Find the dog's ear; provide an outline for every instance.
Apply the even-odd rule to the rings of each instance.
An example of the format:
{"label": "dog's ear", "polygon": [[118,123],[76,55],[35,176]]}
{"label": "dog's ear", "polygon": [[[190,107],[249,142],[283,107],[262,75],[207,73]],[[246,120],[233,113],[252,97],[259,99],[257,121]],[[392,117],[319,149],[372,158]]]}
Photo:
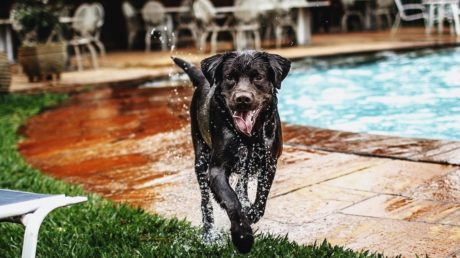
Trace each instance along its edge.
{"label": "dog's ear", "polygon": [[213,56],[206,58],[205,59],[201,61],[201,69],[206,78],[210,84],[211,86],[215,83],[217,78],[218,78],[218,73],[220,72],[222,64],[227,56],[228,54],[229,53],[224,53],[222,54],[217,54]]}
{"label": "dog's ear", "polygon": [[271,68],[274,72],[274,83],[276,88],[279,89],[281,88],[281,83],[285,78],[290,70],[291,64],[291,62],[287,59],[279,55],[273,54],[268,54],[267,52],[267,57]]}

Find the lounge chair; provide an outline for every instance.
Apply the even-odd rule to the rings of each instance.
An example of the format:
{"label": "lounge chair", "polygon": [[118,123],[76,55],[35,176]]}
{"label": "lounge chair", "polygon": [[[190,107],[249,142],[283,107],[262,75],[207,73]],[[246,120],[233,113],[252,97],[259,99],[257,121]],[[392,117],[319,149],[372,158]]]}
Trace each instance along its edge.
{"label": "lounge chair", "polygon": [[0,222],[17,222],[22,223],[25,227],[24,239],[22,253],[22,258],[30,258],[35,257],[38,238],[38,232],[41,224],[45,217],[52,211],[57,208],[87,201],[87,197],[68,197],[64,195],[55,195],[41,194],[10,190],[0,189]]}

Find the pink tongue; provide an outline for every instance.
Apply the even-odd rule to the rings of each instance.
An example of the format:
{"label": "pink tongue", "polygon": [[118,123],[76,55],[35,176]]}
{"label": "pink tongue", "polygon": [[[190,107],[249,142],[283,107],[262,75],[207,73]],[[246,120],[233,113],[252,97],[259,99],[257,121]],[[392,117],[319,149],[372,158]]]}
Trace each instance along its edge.
{"label": "pink tongue", "polygon": [[250,135],[252,130],[253,124],[251,120],[252,116],[248,114],[250,113],[249,112],[243,113],[241,112],[237,112],[233,115],[236,125],[240,131],[248,135]]}

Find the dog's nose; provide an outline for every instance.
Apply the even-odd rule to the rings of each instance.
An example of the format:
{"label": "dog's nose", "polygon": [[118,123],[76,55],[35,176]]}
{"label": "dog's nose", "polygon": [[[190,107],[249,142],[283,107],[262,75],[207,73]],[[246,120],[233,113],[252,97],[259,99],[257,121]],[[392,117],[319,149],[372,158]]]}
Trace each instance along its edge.
{"label": "dog's nose", "polygon": [[240,105],[251,105],[253,102],[253,98],[251,94],[249,93],[244,92],[240,93],[236,93],[235,96],[235,102]]}

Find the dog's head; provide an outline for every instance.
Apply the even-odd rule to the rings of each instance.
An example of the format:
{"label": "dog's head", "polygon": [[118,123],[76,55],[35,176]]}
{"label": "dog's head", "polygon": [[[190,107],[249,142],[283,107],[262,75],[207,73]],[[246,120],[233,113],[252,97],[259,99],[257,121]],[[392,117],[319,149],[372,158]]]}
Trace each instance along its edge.
{"label": "dog's head", "polygon": [[203,60],[201,66],[203,73],[212,86],[216,87],[216,93],[221,94],[229,111],[233,118],[234,123],[237,130],[246,135],[251,136],[252,132],[257,129],[259,115],[264,111],[276,104],[276,94],[278,89],[280,89],[282,80],[286,77],[290,69],[290,61],[278,55],[254,51],[244,51],[242,52],[230,52],[222,54],[218,54]]}

